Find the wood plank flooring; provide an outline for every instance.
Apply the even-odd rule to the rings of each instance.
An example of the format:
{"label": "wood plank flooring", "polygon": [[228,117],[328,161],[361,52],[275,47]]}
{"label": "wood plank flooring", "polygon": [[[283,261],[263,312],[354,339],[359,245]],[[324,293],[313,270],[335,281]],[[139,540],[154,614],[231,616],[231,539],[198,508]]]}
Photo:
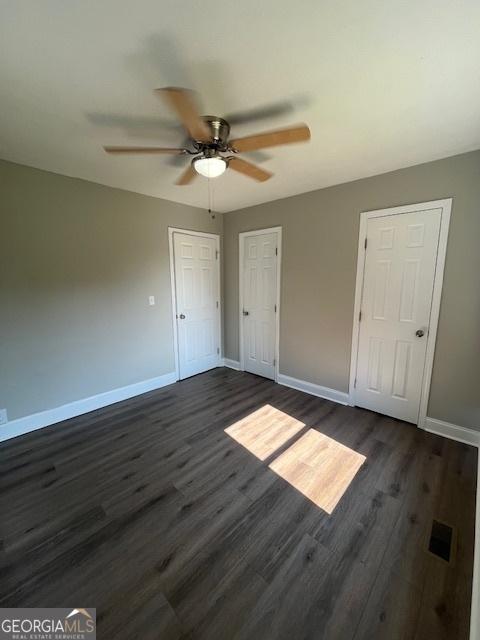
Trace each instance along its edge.
{"label": "wood plank flooring", "polygon": [[[385,416],[316,398],[251,375],[220,368],[171,386],[0,444],[0,606],[97,607],[98,639],[149,639],[268,640],[272,639],[385,640],[468,639],[473,557],[477,452],[473,447],[446,440]],[[457,547],[452,565],[426,552],[433,517],[456,527]]]}

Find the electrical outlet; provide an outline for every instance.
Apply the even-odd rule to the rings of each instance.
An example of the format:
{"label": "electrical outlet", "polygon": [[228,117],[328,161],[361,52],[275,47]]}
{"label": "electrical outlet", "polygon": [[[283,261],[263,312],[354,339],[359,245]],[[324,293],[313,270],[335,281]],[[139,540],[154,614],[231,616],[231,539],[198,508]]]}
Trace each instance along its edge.
{"label": "electrical outlet", "polygon": [[152,294],[150,297],[149,295],[149,304],[150,306],[154,306],[155,304],[155,298]]}
{"label": "electrical outlet", "polygon": [[8,422],[7,410],[5,409],[0,409],[0,425],[5,424]]}

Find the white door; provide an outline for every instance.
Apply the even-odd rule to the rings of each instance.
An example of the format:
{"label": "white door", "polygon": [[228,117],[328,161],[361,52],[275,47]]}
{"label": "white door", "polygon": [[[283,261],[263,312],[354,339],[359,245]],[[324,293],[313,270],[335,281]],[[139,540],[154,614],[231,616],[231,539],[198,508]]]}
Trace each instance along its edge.
{"label": "white door", "polygon": [[367,245],[366,249],[355,391],[355,404],[388,415],[417,424],[418,419],[425,362],[441,221],[442,209],[427,210],[369,218],[367,224]]}
{"label": "white door", "polygon": [[241,286],[242,290],[242,306],[240,320],[242,324],[242,362],[243,370],[275,380],[277,328],[277,303],[279,231],[243,234],[239,238],[242,244],[241,253],[243,258]]}
{"label": "white door", "polygon": [[175,289],[176,295],[176,313],[178,348],[179,376],[182,379],[219,366],[220,356],[220,321],[219,298],[219,242],[218,237],[205,236],[174,232],[173,236]]}

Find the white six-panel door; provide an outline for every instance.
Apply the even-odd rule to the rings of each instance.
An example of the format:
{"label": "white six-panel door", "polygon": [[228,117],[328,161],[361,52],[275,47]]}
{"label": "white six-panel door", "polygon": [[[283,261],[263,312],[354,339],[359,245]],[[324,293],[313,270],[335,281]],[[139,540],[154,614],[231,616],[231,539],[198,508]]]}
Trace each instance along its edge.
{"label": "white six-panel door", "polygon": [[431,209],[367,219],[367,238],[359,330],[357,364],[355,388],[355,404],[387,415],[414,423],[418,421],[424,371],[442,213],[442,209]]}
{"label": "white six-panel door", "polygon": [[240,315],[242,343],[241,363],[246,371],[275,380],[277,332],[277,320],[278,264],[279,230],[273,231],[267,231],[240,235],[242,263],[239,267],[242,269],[241,286],[242,290]]}
{"label": "white six-panel door", "polygon": [[173,232],[173,238],[175,291],[179,376],[182,379],[219,366],[220,360],[219,269],[219,237]]}

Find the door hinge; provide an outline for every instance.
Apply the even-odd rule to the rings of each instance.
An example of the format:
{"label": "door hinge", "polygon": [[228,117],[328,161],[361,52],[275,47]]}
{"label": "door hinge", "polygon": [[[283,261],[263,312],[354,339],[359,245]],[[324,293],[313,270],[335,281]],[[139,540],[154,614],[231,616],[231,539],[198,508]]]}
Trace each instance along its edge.
{"label": "door hinge", "polygon": [[275,250],[275,255],[278,256],[278,247],[276,247]]}
{"label": "door hinge", "polygon": [[274,307],[274,311],[276,314],[277,310],[277,306],[275,303]]}
{"label": "door hinge", "polygon": [[219,254],[219,252],[217,249],[215,252],[215,256],[218,261]]}
{"label": "door hinge", "polygon": [[365,238],[364,245],[365,250],[367,247],[367,238]]}
{"label": "door hinge", "polygon": [[362,316],[362,312],[360,309],[359,316],[359,322],[361,322]]}
{"label": "door hinge", "polygon": [[218,346],[217,348],[217,354],[221,353],[220,352],[220,350]]}
{"label": "door hinge", "polygon": [[276,359],[274,358],[273,362],[273,366],[276,366]]}
{"label": "door hinge", "polygon": [[357,384],[357,378],[355,378],[354,383],[354,388],[356,388]]}
{"label": "door hinge", "polygon": [[217,310],[219,307],[219,303],[220,302],[216,301],[216,306]]}

